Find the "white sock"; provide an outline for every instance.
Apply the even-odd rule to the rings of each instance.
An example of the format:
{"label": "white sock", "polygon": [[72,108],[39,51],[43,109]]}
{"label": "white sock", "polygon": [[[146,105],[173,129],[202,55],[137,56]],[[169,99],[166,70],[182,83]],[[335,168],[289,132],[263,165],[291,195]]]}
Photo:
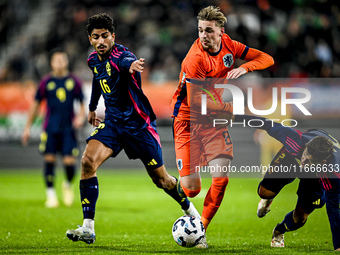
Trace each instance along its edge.
{"label": "white sock", "polygon": [[46,189],[46,193],[47,197],[56,197],[56,192],[54,188],[53,187],[49,187]]}
{"label": "white sock", "polygon": [[89,228],[93,231],[94,231],[94,220],[92,219],[84,219],[83,222],[83,226]]}

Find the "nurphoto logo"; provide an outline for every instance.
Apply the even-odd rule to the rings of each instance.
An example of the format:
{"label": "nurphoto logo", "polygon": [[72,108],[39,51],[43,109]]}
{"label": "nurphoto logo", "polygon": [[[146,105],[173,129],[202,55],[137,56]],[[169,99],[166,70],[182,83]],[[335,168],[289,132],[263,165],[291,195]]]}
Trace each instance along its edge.
{"label": "nurphoto logo", "polygon": [[[226,89],[232,94],[233,110],[234,115],[238,114],[243,115],[245,114],[245,102],[247,102],[248,109],[252,114],[262,116],[270,115],[276,111],[279,105],[279,99],[281,106],[280,108],[282,117],[287,115],[287,105],[294,105],[306,116],[310,116],[312,115],[304,105],[309,102],[311,98],[311,94],[309,90],[305,88],[295,87],[280,87],[282,88],[272,87],[272,104],[270,108],[262,110],[254,108],[253,97],[253,87],[247,87],[247,99],[246,101],[243,91],[237,86],[230,84],[215,84],[213,89]],[[213,119],[213,126],[230,124],[232,128],[232,124],[243,124],[243,126],[260,127],[264,125],[264,121],[254,120],[257,124],[256,126],[251,119],[248,123],[242,122],[243,123],[238,123],[225,119]],[[207,102],[207,95],[209,95],[216,104],[217,102],[211,93],[201,93],[201,115],[208,115]],[[293,119],[285,119],[280,122],[285,126],[294,127],[299,123]],[[291,98],[287,96],[292,94],[297,95],[300,97],[298,98]],[[275,122],[280,121],[277,119],[267,119],[267,121]],[[291,124],[284,125],[289,122]],[[280,92],[280,98],[278,92]]]}

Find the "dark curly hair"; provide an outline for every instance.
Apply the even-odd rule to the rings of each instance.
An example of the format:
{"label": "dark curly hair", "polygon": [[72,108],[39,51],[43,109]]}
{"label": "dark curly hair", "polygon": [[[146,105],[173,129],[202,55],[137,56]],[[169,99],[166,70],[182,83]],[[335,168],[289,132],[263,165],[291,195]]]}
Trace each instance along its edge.
{"label": "dark curly hair", "polygon": [[88,18],[87,24],[86,26],[88,35],[92,35],[91,34],[94,29],[109,29],[107,30],[111,33],[113,33],[115,32],[115,28],[113,23],[113,19],[108,15],[105,13],[101,13],[92,16]]}
{"label": "dark curly hair", "polygon": [[333,145],[332,141],[328,138],[322,136],[319,136],[315,137],[306,144],[307,149],[309,154],[315,159],[319,161],[326,160],[328,160],[333,154]]}

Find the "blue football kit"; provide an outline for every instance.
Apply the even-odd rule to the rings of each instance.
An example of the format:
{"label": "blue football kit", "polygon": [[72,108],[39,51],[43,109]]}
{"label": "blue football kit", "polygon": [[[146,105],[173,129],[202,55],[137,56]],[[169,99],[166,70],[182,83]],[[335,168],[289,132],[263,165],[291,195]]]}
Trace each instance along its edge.
{"label": "blue football kit", "polygon": [[[234,121],[239,122],[258,119],[263,125],[259,129],[266,130],[268,134],[282,143],[283,147],[274,158],[271,164],[272,166],[279,165],[289,166],[290,172],[280,173],[271,172],[266,173],[264,180],[261,182],[262,186],[276,193],[280,191],[282,187],[291,182],[297,177],[301,178],[297,194],[299,195],[298,203],[308,214],[316,208],[322,207],[325,202],[332,233],[334,249],[340,248],[340,211],[339,207],[340,193],[340,144],[336,139],[325,131],[320,129],[312,129],[302,132],[275,122],[260,117],[243,115],[236,115]],[[324,168],[314,168],[306,166],[305,168],[300,168],[301,157],[307,143],[316,136],[322,136],[330,139],[333,144],[333,155],[327,162]]]}
{"label": "blue football kit", "polygon": [[132,63],[137,59],[134,54],[125,47],[119,44],[115,44],[109,57],[103,61],[100,60],[97,53],[93,52],[88,59],[88,64],[93,73],[93,78],[91,99],[89,107],[89,111],[95,111],[100,97],[103,96],[105,104],[105,119],[96,129],[87,140],[88,143],[91,139],[97,140],[113,150],[112,158],[116,156],[123,148],[130,160],[140,158],[147,169],[154,169],[163,165],[161,146],[160,139],[156,129],[156,117],[147,98],[144,94],[141,87],[141,76],[139,72],[129,73],[129,69]]}
{"label": "blue football kit", "polygon": [[39,146],[40,153],[50,153],[54,154],[60,151],[62,155],[71,155],[76,156],[78,151],[75,133],[72,124],[75,115],[73,105],[75,100],[82,102],[84,98],[81,87],[81,81],[72,74],[62,77],[56,77],[48,73],[41,81],[36,94],[35,99],[40,102],[46,98],[47,104],[47,110],[43,126],[44,131],[41,135],[41,142]]}
{"label": "blue football kit", "polygon": [[[105,105],[105,118],[87,139],[87,143],[93,139],[99,141],[113,151],[111,157],[116,157],[121,150],[124,150],[129,159],[140,159],[148,171],[152,171],[163,166],[163,160],[160,139],[156,129],[156,117],[147,98],[144,94],[141,87],[141,76],[139,72],[130,73],[129,70],[132,63],[137,60],[134,54],[122,45],[115,44],[110,54],[106,60],[101,61],[96,51],[88,57],[88,64],[93,73],[92,93],[89,108],[90,111],[95,111],[97,107],[100,96],[103,96]],[[99,184],[96,176],[86,179],[80,180],[80,191],[82,203],[84,219],[94,219],[95,215],[95,208],[99,193]],[[176,186],[170,190],[163,187],[164,191],[180,204],[183,210],[188,210],[190,203],[187,198],[183,199],[178,193]],[[69,238],[73,240],[71,235]]]}

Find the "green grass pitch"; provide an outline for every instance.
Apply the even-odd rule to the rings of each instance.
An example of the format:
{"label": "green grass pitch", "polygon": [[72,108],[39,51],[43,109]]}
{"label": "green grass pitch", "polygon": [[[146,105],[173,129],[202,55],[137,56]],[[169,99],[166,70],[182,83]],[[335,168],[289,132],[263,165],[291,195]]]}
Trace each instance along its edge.
{"label": "green grass pitch", "polygon": [[[100,189],[100,195],[97,203],[96,222],[96,243],[89,245],[82,242],[73,242],[67,239],[65,233],[67,229],[73,228],[82,223],[82,214],[79,200],[78,179],[74,187],[76,194],[76,203],[69,208],[62,205],[56,209],[48,209],[44,208],[45,194],[41,170],[0,170],[0,253],[9,254],[161,254],[220,254],[225,253],[248,254],[322,254],[333,251],[330,229],[327,216],[324,208],[314,211],[310,216],[305,226],[299,230],[285,234],[285,248],[270,248],[271,231],[277,223],[282,221],[285,214],[294,208],[296,200],[297,181],[287,186],[272,203],[272,210],[266,217],[259,219],[256,215],[257,204],[259,200],[256,191],[260,179],[252,178],[248,179],[231,177],[224,200],[209,228],[207,234],[209,248],[205,250],[182,248],[175,243],[171,234],[172,223],[183,214],[179,206],[161,190],[157,189],[144,170],[118,170],[99,169],[98,173]],[[211,180],[204,178],[201,194],[192,200],[198,209],[202,211],[204,196],[210,184]],[[60,189],[63,173],[60,168],[57,172],[57,191],[60,198],[62,193]],[[170,172],[177,175],[175,171]]]}

